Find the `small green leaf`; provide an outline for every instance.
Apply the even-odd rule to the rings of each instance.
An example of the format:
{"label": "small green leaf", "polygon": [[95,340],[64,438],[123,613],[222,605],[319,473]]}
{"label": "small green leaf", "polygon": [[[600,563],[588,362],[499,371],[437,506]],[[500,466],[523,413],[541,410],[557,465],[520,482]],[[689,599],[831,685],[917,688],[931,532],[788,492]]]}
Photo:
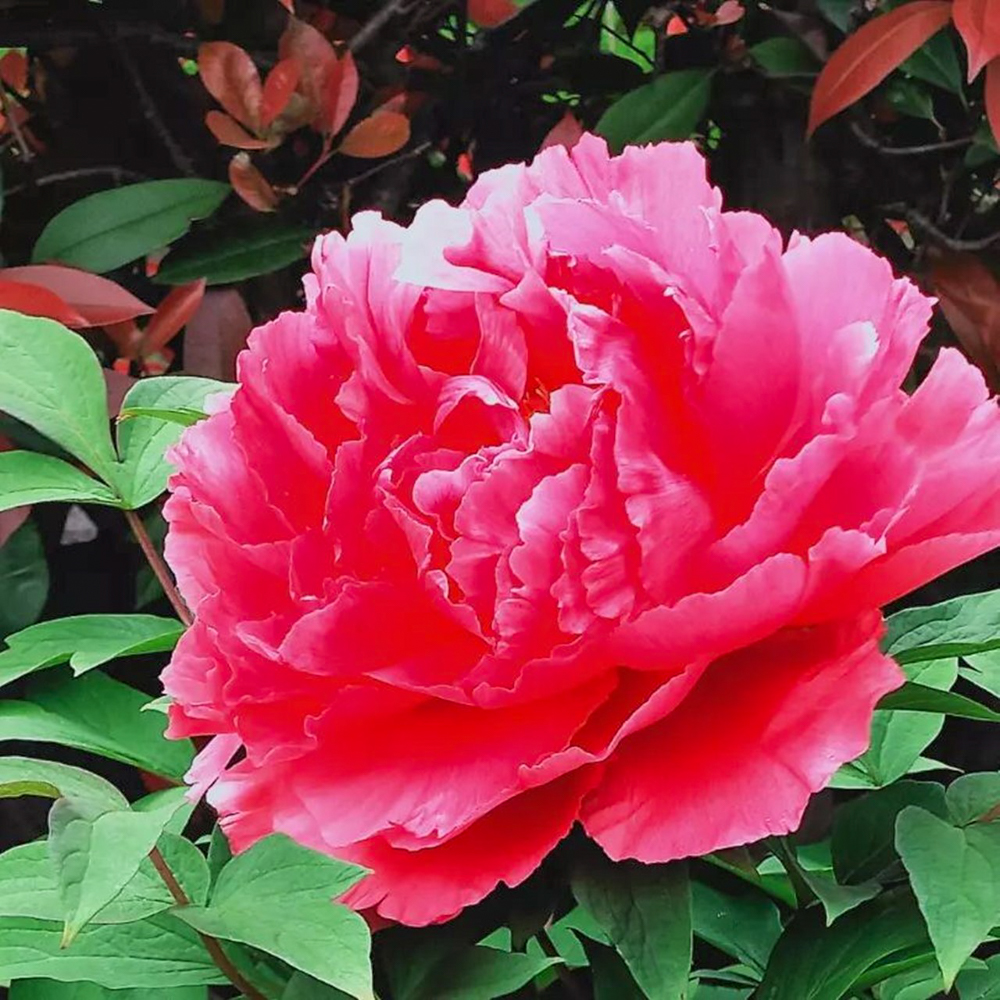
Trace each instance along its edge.
{"label": "small green leaf", "polygon": [[560,959],[514,952],[507,952],[484,946],[473,946],[451,955],[431,972],[422,985],[420,996],[432,1000],[493,1000],[516,992],[552,965],[560,964]]}
{"label": "small green leaf", "polygon": [[1000,590],[956,598],[933,606],[905,609],[887,618],[887,633],[883,643],[884,650],[902,664],[954,656],[962,656],[1000,647]]}
{"label": "small green leaf", "polygon": [[978,824],[959,829],[919,807],[909,806],[900,813],[896,827],[896,846],[908,873],[935,950],[946,988],[950,988],[965,961],[988,935],[1000,916],[1000,824]]}
{"label": "small green leaf", "polygon": [[172,650],[185,629],[178,620],[148,615],[130,615],[84,615],[46,621],[8,636],[5,640],[9,648],[0,652],[0,687],[37,670],[69,662],[74,674],[78,675],[120,657]]}
{"label": "small green leaf", "polygon": [[782,930],[779,910],[772,901],[760,893],[751,892],[736,896],[724,893],[702,882],[691,881],[693,928],[695,936],[711,944],[762,974],[766,966],[769,955]]}
{"label": "small green leaf", "polygon": [[19,630],[36,621],[42,612],[48,595],[50,577],[41,538],[35,525],[30,521],[26,521],[11,535],[0,549],[0,637]]}
{"label": "small green leaf", "polygon": [[1000,722],[1000,714],[967,697],[948,691],[943,691],[910,682],[886,696],[879,702],[879,708],[900,711],[924,712],[946,715],[978,721]]}
{"label": "small green leaf", "polygon": [[203,986],[186,986],[153,990],[141,989],[110,990],[94,983],[82,982],[60,983],[52,980],[32,979],[17,981],[11,985],[7,1000],[208,1000],[207,988]]}
{"label": "small green leaf", "polygon": [[955,984],[960,1000],[1000,1000],[1000,955],[993,955],[986,959],[985,968],[981,969],[971,969],[959,973]]}
{"label": "small green leaf", "polygon": [[282,835],[271,835],[231,860],[221,871],[207,907],[187,907],[177,910],[178,916],[197,929],[216,937],[246,944],[286,961],[289,965],[360,1000],[369,1000],[373,996],[369,956],[370,936],[364,920],[348,908],[333,902],[364,875],[365,870],[304,848]]}
{"label": "small green leaf", "polygon": [[626,94],[608,108],[598,122],[595,131],[606,139],[613,150],[619,153],[626,145],[657,142],[670,139],[686,139],[692,134],[703,116],[709,100],[712,73],[704,70],[682,70],[662,75],[652,82]]}
{"label": "small green leaf", "polygon": [[841,885],[831,873],[801,870],[801,876],[806,884],[820,902],[826,917],[826,926],[831,926],[839,917],[865,902],[875,897],[882,888],[877,882],[866,882],[855,885]]}
{"label": "small green leaf", "polygon": [[636,982],[648,996],[670,1000],[679,1000],[686,992],[692,956],[692,915],[691,892],[686,866],[682,863],[666,865],[645,865],[633,862],[612,863],[596,855],[573,875],[572,887],[575,898],[603,930],[628,967]]}
{"label": "small green leaf", "polygon": [[945,89],[954,94],[961,94],[963,90],[964,78],[955,46],[948,32],[938,32],[911,56],[901,64],[900,70],[904,73]]}
{"label": "small green leaf", "polygon": [[50,798],[71,797],[84,799],[113,808],[127,808],[127,800],[115,787],[104,779],[82,769],[56,762],[13,756],[0,757],[0,798],[17,797],[28,795]]}
{"label": "small green leaf", "polygon": [[[179,407],[187,412],[202,412],[207,397],[220,393],[231,393],[235,386],[210,379],[180,376],[163,376],[139,381],[129,391],[123,403],[123,413],[133,413],[130,419],[120,420],[117,431],[117,444],[122,465],[120,488],[126,504],[134,509],[152,501],[166,489],[167,479],[173,470],[165,458],[165,451],[178,441],[184,426],[176,421],[159,416],[159,411],[173,412]],[[146,415],[135,415],[139,409]]]}
{"label": "small green leaf", "polygon": [[159,809],[149,812],[102,810],[83,800],[64,798],[57,800],[50,811],[48,847],[58,882],[64,917],[63,946],[69,945],[79,932],[97,913],[117,896],[134,876],[157,842],[171,816],[183,805],[183,790],[177,789],[178,793],[161,804]]}
{"label": "small green leaf", "polygon": [[0,357],[4,358],[0,371],[0,408],[64,448],[112,486],[117,468],[116,458],[110,436],[104,376],[92,349],[79,335],[51,320],[27,316],[0,309]]}
{"label": "small green leaf", "polygon": [[98,273],[113,270],[150,252],[167,246],[187,232],[192,220],[204,218],[214,212],[231,191],[229,184],[199,179],[172,179],[133,184],[94,194],[77,201],[59,213],[46,225],[33,250],[32,263],[55,261]]}
{"label": "small green leaf", "polygon": [[148,407],[131,407],[121,410],[118,415],[119,423],[139,417],[148,417],[177,424],[183,427],[191,426],[206,418],[206,414],[200,410],[180,408],[170,409],[150,406]]}
{"label": "small green leaf", "polygon": [[0,512],[20,505],[47,502],[66,502],[93,503],[111,506],[119,506],[118,496],[103,483],[87,475],[68,463],[53,457],[33,452],[15,450],[0,453]]}
{"label": "small green leaf", "polygon": [[263,216],[246,225],[232,227],[223,232],[215,231],[196,234],[172,250],[162,264],[154,280],[163,284],[183,284],[203,278],[208,285],[226,284],[277,271],[303,258],[315,235],[315,231],[281,221],[273,216]]}
{"label": "small green leaf", "polygon": [[1000,772],[981,772],[964,775],[956,779],[948,787],[945,794],[946,804],[952,820],[956,825],[961,826],[981,820],[986,816],[997,818],[993,815],[1000,807]]}
{"label": "small green leaf", "polygon": [[960,670],[961,676],[981,689],[985,690],[996,697],[1000,698],[1000,650],[993,650],[985,653],[970,655],[964,658],[965,665]]}
{"label": "small green leaf", "polygon": [[51,743],[72,747],[129,764],[180,782],[193,761],[194,751],[190,740],[167,740],[163,735],[167,721],[161,714],[141,712],[148,696],[99,672],[75,679],[64,675],[40,678],[30,686],[24,699],[0,701],[0,741],[10,740]]}
{"label": "small green leaf", "polygon": [[750,47],[747,52],[768,76],[779,78],[793,76],[814,76],[820,71],[816,58],[810,50],[798,39],[790,36],[775,36]]}

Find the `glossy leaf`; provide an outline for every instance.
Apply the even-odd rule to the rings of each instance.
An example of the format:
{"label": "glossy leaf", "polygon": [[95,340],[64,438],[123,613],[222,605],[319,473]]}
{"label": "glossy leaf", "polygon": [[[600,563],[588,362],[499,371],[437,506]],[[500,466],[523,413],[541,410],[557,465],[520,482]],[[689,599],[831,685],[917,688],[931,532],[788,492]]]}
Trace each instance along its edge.
{"label": "glossy leaf", "polygon": [[342,154],[358,158],[377,158],[389,155],[399,150],[408,142],[410,135],[410,122],[406,116],[397,112],[385,111],[374,114],[357,123],[347,134],[339,146],[339,150]]}
{"label": "glossy leaf", "polygon": [[8,648],[0,652],[0,686],[38,670],[68,662],[75,675],[79,675],[116,658],[172,650],[184,630],[182,624],[174,619],[139,614],[116,615],[85,615],[51,620],[37,624],[6,637]]}
{"label": "glossy leaf", "polygon": [[22,94],[26,92],[28,83],[29,67],[27,57],[23,51],[13,48],[6,51],[0,60],[0,79],[16,92]]}
{"label": "glossy leaf", "polygon": [[77,314],[83,318],[85,326],[104,326],[125,321],[154,312],[152,308],[115,283],[105,278],[74,268],[57,265],[31,265],[22,267],[0,269],[0,279],[27,285],[56,294]]}
{"label": "glossy leaf", "polygon": [[470,0],[468,7],[468,15],[472,21],[484,28],[494,27],[504,22],[518,12],[518,6],[511,0]]}
{"label": "glossy leaf", "polygon": [[37,528],[30,521],[26,521],[8,538],[0,549],[0,638],[34,623],[41,614],[47,598],[49,586],[49,572],[44,550]]}
{"label": "glossy leaf", "polygon": [[171,243],[188,231],[191,221],[203,218],[214,212],[230,192],[230,186],[214,181],[191,178],[153,181],[125,186],[89,196],[69,206],[48,223],[35,245],[32,255],[32,262],[57,261],[99,273],[110,271]]}
{"label": "glossy leaf", "polygon": [[269,72],[263,86],[261,113],[261,125],[266,128],[280,115],[287,105],[298,84],[300,77],[299,64],[293,59],[287,58],[279,61]]}
{"label": "glossy leaf", "polygon": [[114,786],[105,780],[80,768],[50,761],[31,759],[18,756],[2,756],[0,760],[0,798],[10,798],[28,795],[50,798],[71,797],[84,799],[113,808],[128,808],[127,800]]}
{"label": "glossy leaf", "polygon": [[867,94],[904,61],[947,24],[951,16],[951,4],[945,0],[915,0],[873,19],[849,36],[830,58],[820,74],[813,92],[807,132],[811,135],[820,125]]}
{"label": "glossy leaf", "polygon": [[948,691],[941,691],[910,682],[885,697],[879,704],[879,708],[940,714],[973,720],[997,723],[1000,719],[999,713],[967,697]]}
{"label": "glossy leaf", "polygon": [[724,893],[702,882],[691,881],[691,890],[693,930],[695,936],[709,943],[762,974],[766,966],[770,953],[782,931],[779,909],[763,894],[755,892],[738,895]]}
{"label": "glossy leaf", "polygon": [[278,204],[278,194],[244,151],[235,155],[230,162],[228,169],[229,180],[234,190],[245,203],[258,212],[274,212]]}
{"label": "glossy leaf", "polygon": [[956,47],[949,33],[941,32],[930,39],[900,66],[903,73],[942,88],[954,94],[961,94],[964,81]]}
{"label": "glossy leaf", "polygon": [[260,150],[273,147],[274,142],[268,139],[263,139],[251,134],[233,118],[225,113],[213,109],[206,113],[205,120],[206,126],[220,144],[244,150]]}
{"label": "glossy leaf", "polygon": [[200,78],[209,92],[236,121],[255,132],[260,129],[263,94],[259,73],[252,59],[247,52],[235,44],[225,41],[205,42],[199,47],[197,60]]}
{"label": "glossy leaf", "polygon": [[10,310],[28,315],[49,318],[73,328],[80,328],[90,325],[84,317],[58,295],[50,289],[24,282],[5,280],[0,276],[0,308]]}
{"label": "glossy leaf", "polygon": [[204,280],[198,280],[172,289],[162,300],[143,332],[142,353],[146,354],[161,350],[176,334],[181,331],[198,309],[204,296],[205,286]]}
{"label": "glossy leaf", "polygon": [[815,75],[818,71],[817,61],[814,55],[799,39],[789,36],[776,36],[762,41],[748,48],[747,52],[768,76],[777,78]]}
{"label": "glossy leaf", "polygon": [[965,44],[968,55],[968,80],[971,82],[985,65],[1000,55],[1000,10],[994,0],[954,0],[952,14],[955,25]]}
{"label": "glossy leaf", "polygon": [[66,462],[48,455],[24,451],[0,452],[0,511],[8,510],[21,505],[48,502],[67,502],[94,503],[111,506],[119,506],[119,500],[115,493],[102,483]]}
{"label": "glossy leaf", "polygon": [[614,151],[620,151],[626,144],[638,144],[689,138],[704,115],[710,95],[711,74],[703,70],[681,70],[662,75],[652,82],[626,94],[608,108],[597,123],[595,131],[606,139]]}
{"label": "glossy leaf", "polygon": [[1000,824],[978,824],[959,829],[918,807],[909,806],[900,813],[896,826],[896,846],[907,871],[934,946],[946,989],[950,988],[964,962],[987,936],[1000,917]]}
{"label": "glossy leaf", "polygon": [[296,18],[291,18],[279,42],[279,60],[291,59],[298,65],[300,77],[299,89],[307,105],[306,119],[316,130],[325,134],[333,134],[342,127],[357,97],[358,77],[352,58],[346,57],[342,65],[333,47],[323,34],[311,25]]}

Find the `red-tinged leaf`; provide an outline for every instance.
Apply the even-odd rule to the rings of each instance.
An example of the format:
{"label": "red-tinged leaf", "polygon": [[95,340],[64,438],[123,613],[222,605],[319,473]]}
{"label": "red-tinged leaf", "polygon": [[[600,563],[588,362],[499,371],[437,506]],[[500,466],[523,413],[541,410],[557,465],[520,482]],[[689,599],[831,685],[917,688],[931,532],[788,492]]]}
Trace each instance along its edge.
{"label": "red-tinged leaf", "polygon": [[468,12],[469,18],[481,27],[486,28],[494,27],[504,22],[517,13],[518,7],[510,0],[468,0]]}
{"label": "red-tinged leaf", "polygon": [[1000,144],[1000,57],[989,63],[986,70],[985,87],[985,102],[987,117],[995,140]]}
{"label": "red-tinged leaf", "polygon": [[224,17],[225,9],[225,0],[196,0],[196,5],[201,18],[206,24],[213,25],[217,25],[221,23]]}
{"label": "red-tinged leaf", "polygon": [[0,279],[0,308],[12,310],[28,315],[53,319],[68,327],[81,328],[89,325],[84,317],[54,292],[47,288],[23,282]]}
{"label": "red-tinged leaf", "polygon": [[319,129],[326,102],[326,82],[337,61],[337,55],[329,41],[314,27],[296,18],[291,18],[279,41],[278,53],[280,60],[291,59],[297,63],[300,75],[299,89],[310,109],[305,120]]}
{"label": "red-tinged leaf", "polygon": [[340,145],[339,150],[343,154],[359,158],[376,158],[385,156],[395,152],[405,145],[410,136],[410,123],[408,118],[396,112],[387,111],[365,118],[350,130]]}
{"label": "red-tinged leaf", "polygon": [[319,126],[320,131],[328,135],[335,135],[343,129],[357,100],[359,85],[359,77],[354,59],[350,52],[345,52],[336,62],[328,66],[323,93],[323,104]]}
{"label": "red-tinged leaf", "polygon": [[232,380],[235,376],[235,359],[244,346],[253,324],[242,297],[234,288],[209,289],[195,315],[189,323],[185,333],[184,364],[185,373],[223,380]]}
{"label": "red-tinged leaf", "polygon": [[102,370],[105,379],[108,414],[110,419],[116,419],[122,407],[125,397],[136,380],[128,374],[126,362],[125,371],[118,370],[122,366]]}
{"label": "red-tinged leaf", "polygon": [[84,318],[88,326],[104,326],[152,313],[153,309],[116,283],[96,275],[63,265],[29,265],[29,266],[0,269],[0,281],[20,282],[51,290]]}
{"label": "red-tinged leaf", "polygon": [[0,80],[16,92],[22,94],[27,92],[29,67],[27,58],[24,53],[16,49],[10,49],[0,60]]}
{"label": "red-tinged leaf", "polygon": [[300,74],[299,64],[293,59],[289,58],[280,61],[272,68],[265,81],[263,88],[263,97],[261,111],[261,126],[267,128],[284,111],[299,82]]}
{"label": "red-tinged leaf", "polygon": [[178,332],[186,325],[197,310],[204,296],[206,284],[204,278],[190,283],[174,287],[164,298],[145,328],[141,349],[141,355],[150,355],[163,349]]}
{"label": "red-tinged leaf", "polygon": [[744,16],[745,10],[739,0],[725,0],[715,12],[714,19],[714,25],[721,26],[736,23]]}
{"label": "red-tinged leaf", "polygon": [[879,84],[884,78],[949,22],[952,5],[946,0],[916,0],[870,21],[849,37],[833,54],[820,74],[813,93],[807,130],[810,135],[824,122],[857,101]]}
{"label": "red-tinged leaf", "polygon": [[956,27],[965,43],[968,54],[968,78],[970,83],[985,65],[1000,55],[1000,4],[995,0],[954,0],[952,15]]}
{"label": "red-tinged leaf", "polygon": [[129,361],[138,357],[143,336],[142,332],[134,320],[125,320],[119,323],[104,324],[104,330],[107,336],[116,346],[119,360]]}
{"label": "red-tinged leaf", "polygon": [[227,42],[208,42],[201,45],[198,51],[198,63],[199,73],[207,90],[233,118],[254,132],[259,131],[260,127],[263,92],[259,73],[249,54],[237,45]]}
{"label": "red-tinged leaf", "polygon": [[994,389],[1000,388],[1000,279],[974,255],[953,253],[939,257],[932,265],[931,281],[947,320],[957,338],[971,358],[981,368]]}
{"label": "red-tinged leaf", "polygon": [[667,23],[665,32],[667,37],[673,37],[688,33],[689,29],[687,25],[679,15],[674,14]]}
{"label": "red-tinged leaf", "polygon": [[206,113],[205,123],[216,139],[220,144],[241,149],[250,149],[255,150],[271,148],[273,143],[256,137],[247,132],[237,121],[225,113],[216,110],[212,110]]}
{"label": "red-tinged leaf", "polygon": [[254,165],[246,153],[238,153],[231,161],[229,167],[229,180],[237,194],[251,207],[260,212],[273,212],[278,204],[278,196],[274,189]]}
{"label": "red-tinged leaf", "polygon": [[568,149],[572,149],[583,135],[583,128],[581,124],[571,111],[567,110],[561,118],[546,135],[540,147],[540,151],[553,146],[562,146]]}
{"label": "red-tinged leaf", "polygon": [[289,13],[294,14],[293,4],[292,0],[277,0]]}

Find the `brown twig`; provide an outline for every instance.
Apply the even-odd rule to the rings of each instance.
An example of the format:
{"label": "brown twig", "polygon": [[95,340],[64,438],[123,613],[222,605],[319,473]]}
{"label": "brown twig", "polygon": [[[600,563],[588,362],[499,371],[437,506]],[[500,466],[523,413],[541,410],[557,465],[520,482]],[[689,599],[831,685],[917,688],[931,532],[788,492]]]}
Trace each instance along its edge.
{"label": "brown twig", "polygon": [[348,47],[351,52],[356,52],[373,40],[383,27],[398,14],[404,13],[410,0],[388,0],[384,5],[370,18],[348,42]]}
{"label": "brown twig", "polygon": [[40,187],[68,181],[79,180],[102,177],[109,177],[116,186],[126,181],[137,182],[148,180],[147,175],[116,166],[94,166],[56,172],[35,178],[28,182],[11,187],[4,192],[5,197],[9,197],[35,187]]}
{"label": "brown twig", "polygon": [[[226,955],[217,939],[198,930],[198,935],[214,963],[233,985],[249,1000],[266,1000],[266,997],[245,978]],[[158,848],[154,847],[149,855],[149,859],[158,873],[178,906],[190,906],[191,902]]]}
{"label": "brown twig", "polygon": [[5,87],[0,86],[0,107],[2,107],[3,114],[10,127],[22,156],[25,162],[30,162],[34,157],[21,130],[16,116],[12,111],[8,94]]}
{"label": "brown twig", "polygon": [[182,623],[189,628],[193,622],[193,617],[177,588],[168,568],[153,543],[141,519],[134,510],[125,510],[124,515],[153,572]]}
{"label": "brown twig", "polygon": [[990,235],[977,239],[962,239],[950,236],[939,229],[931,220],[917,210],[907,209],[904,213],[904,217],[911,226],[921,231],[935,241],[950,250],[957,252],[975,253],[987,249],[1000,241],[1000,232],[996,232]]}
{"label": "brown twig", "polygon": [[921,155],[963,148],[973,143],[974,138],[970,136],[957,139],[945,140],[933,143],[900,147],[886,146],[869,134],[856,122],[852,122],[850,126],[851,130],[855,136],[864,146],[877,152],[882,155],[893,156],[900,156]]}

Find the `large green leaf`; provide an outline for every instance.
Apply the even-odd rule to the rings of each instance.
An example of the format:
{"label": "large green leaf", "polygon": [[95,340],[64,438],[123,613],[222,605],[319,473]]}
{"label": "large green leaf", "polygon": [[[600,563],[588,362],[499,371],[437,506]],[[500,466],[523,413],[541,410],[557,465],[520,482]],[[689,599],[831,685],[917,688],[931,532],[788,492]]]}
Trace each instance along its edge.
{"label": "large green leaf", "polygon": [[128,808],[128,802],[115,786],[106,780],[83,769],[60,763],[16,756],[0,757],[0,798],[27,796],[38,796],[47,798],[76,797],[103,804],[111,808]]}
{"label": "large green leaf", "polygon": [[704,115],[709,99],[712,74],[707,70],[693,69],[676,71],[662,75],[650,83],[628,93],[612,104],[601,117],[595,128],[596,133],[604,137],[615,152],[620,151],[628,144],[638,144],[689,138]]}
{"label": "large green leaf", "polygon": [[[207,397],[222,392],[230,393],[235,386],[209,379],[179,376],[164,376],[139,381],[129,391],[123,403],[124,420],[120,418],[117,431],[118,451],[123,468],[120,479],[120,489],[127,505],[132,508],[140,507],[153,500],[165,490],[172,468],[164,457],[166,450],[178,441],[184,426],[171,419],[163,419],[155,415],[155,411],[161,409],[171,412],[177,410],[202,411]],[[141,410],[145,415],[128,416],[129,411]]]}
{"label": "large green leaf", "polygon": [[67,946],[91,919],[118,895],[135,875],[158,841],[172,815],[184,805],[183,790],[179,789],[154,811],[101,810],[84,800],[65,798],[58,799],[50,811],[48,847],[56,875],[63,906],[63,942]]}
{"label": "large green leaf", "polygon": [[956,825],[961,826],[980,820],[985,816],[995,820],[997,811],[1000,806],[1000,772],[979,772],[960,776],[948,786],[945,796],[947,807],[952,820]]}
{"label": "large green leaf", "polygon": [[[923,921],[912,897],[898,890],[880,896],[846,914],[829,928],[824,927],[824,915],[814,907],[799,913],[790,924],[772,952],[764,979],[754,1000],[839,1000],[851,994],[852,987],[876,966],[899,954],[913,955],[925,947],[930,950]],[[885,977],[892,974],[887,963]]]}
{"label": "large green leaf", "polygon": [[8,1000],[208,1000],[207,986],[184,986],[153,990],[143,988],[119,990],[110,990],[94,983],[84,982],[63,983],[45,979],[19,980],[12,984],[8,994]]}
{"label": "large green leaf", "polygon": [[693,926],[694,934],[759,972],[763,973],[770,953],[782,930],[779,910],[766,895],[752,891],[739,895],[724,893],[702,882],[691,881]]}
{"label": "large green leaf", "polygon": [[924,712],[995,723],[1000,722],[1000,713],[993,710],[969,698],[950,691],[942,691],[916,683],[908,682],[882,699],[879,704],[880,708],[899,711]]}
{"label": "large green leaf", "polygon": [[79,678],[57,675],[40,678],[31,685],[25,699],[0,701],[0,741],[11,740],[51,743],[72,747],[124,762],[180,782],[194,758],[193,745],[187,740],[167,740],[163,735],[167,721],[161,713],[141,711],[149,696],[101,673],[92,673]]}
{"label": "large green leaf", "polygon": [[284,222],[273,216],[262,216],[246,225],[234,227],[222,232],[217,231],[197,234],[172,250],[159,269],[154,280],[166,284],[183,284],[204,278],[208,285],[232,283],[278,270],[304,257],[308,246],[315,235],[315,231]]}
{"label": "large green leaf", "polygon": [[1000,699],[1000,649],[977,654],[969,655],[964,658],[965,664],[960,670],[962,677],[983,690],[987,691],[996,697]]}
{"label": "large green leaf", "polygon": [[365,874],[364,870],[307,849],[280,835],[271,835],[231,860],[221,871],[207,906],[179,908],[178,915],[192,926],[212,936],[246,944],[280,958],[293,967],[360,1000],[371,1000],[370,936],[364,920],[348,908],[332,902]]}
{"label": "large green leaf", "polygon": [[113,989],[154,989],[226,983],[226,979],[213,963],[196,933],[168,913],[163,913],[141,921],[114,925],[91,925],[82,931],[69,947],[62,947],[62,929],[58,923],[22,918],[0,918],[0,979],[46,978],[62,981],[86,980]]}
{"label": "large green leaf", "polygon": [[112,506],[119,506],[118,497],[109,487],[66,462],[48,455],[25,451],[7,451],[0,454],[0,512],[20,505],[47,502],[67,502],[94,503]]}
{"label": "large green leaf", "polygon": [[349,995],[337,989],[296,971],[289,980],[281,994],[280,1000],[350,1000]]}
{"label": "large green leaf", "polygon": [[42,541],[35,525],[30,521],[26,521],[14,532],[0,548],[0,638],[34,623],[42,613],[48,594],[50,577]]}
{"label": "large green leaf", "polygon": [[959,973],[955,984],[960,1000],[1000,1000],[1000,953],[987,958],[984,969],[972,969]]}
{"label": "large green leaf", "polygon": [[899,66],[902,72],[957,94],[962,94],[964,83],[963,74],[955,45],[948,32],[938,32]]}
{"label": "large green leaf", "polygon": [[977,824],[960,829],[916,806],[909,806],[900,813],[896,826],[896,847],[906,868],[938,959],[945,985],[948,990],[964,963],[1000,920],[1000,824]]}
{"label": "large green leaf", "polygon": [[666,865],[646,865],[630,862],[614,864],[595,854],[571,879],[575,898],[601,928],[625,962],[636,982],[649,997],[655,1000],[679,1000],[685,995],[690,972],[692,949],[692,910],[690,885],[686,866],[682,862]]}
{"label": "large green leaf", "polygon": [[[63,921],[65,912],[57,877],[46,840],[38,840],[12,848],[0,855],[0,917],[25,917],[48,921]],[[121,924],[140,920],[171,908],[176,903],[151,861],[144,860],[135,873],[118,894],[92,917],[91,924]],[[192,902],[201,906],[207,898],[209,879],[205,858],[190,841],[174,834],[164,833],[157,844],[167,864]]]}
{"label": "large green leaf", "polygon": [[153,251],[167,246],[186,232],[192,220],[203,218],[214,212],[231,190],[229,184],[199,179],[172,179],[147,182],[124,186],[85,197],[60,212],[46,225],[33,250],[32,261],[36,263],[55,261],[98,273],[110,271]]}
{"label": "large green leaf", "polygon": [[114,486],[117,463],[110,435],[105,383],[101,368],[91,348],[79,335],[51,320],[27,316],[0,309],[0,408],[63,447],[108,483]]}
{"label": "large green leaf", "polygon": [[883,649],[901,663],[905,663],[971,654],[1000,646],[1000,590],[964,596],[931,606],[906,609],[890,616],[887,620],[887,633],[883,642]]}
{"label": "large green leaf", "polygon": [[529,983],[542,972],[561,960],[516,952],[509,952],[483,946],[474,946],[460,951],[435,967],[424,982],[419,996],[425,1000],[492,1000],[514,993]]}
{"label": "large green leaf", "polygon": [[0,652],[0,686],[40,669],[51,667],[68,661],[75,675],[79,675],[119,657],[168,651],[174,647],[185,629],[178,620],[149,615],[135,614],[131,615],[86,615],[45,621],[6,637],[7,649]]}
{"label": "large green leaf", "polygon": [[815,55],[797,38],[790,36],[773,36],[747,48],[747,54],[771,77],[815,76],[819,69]]}

